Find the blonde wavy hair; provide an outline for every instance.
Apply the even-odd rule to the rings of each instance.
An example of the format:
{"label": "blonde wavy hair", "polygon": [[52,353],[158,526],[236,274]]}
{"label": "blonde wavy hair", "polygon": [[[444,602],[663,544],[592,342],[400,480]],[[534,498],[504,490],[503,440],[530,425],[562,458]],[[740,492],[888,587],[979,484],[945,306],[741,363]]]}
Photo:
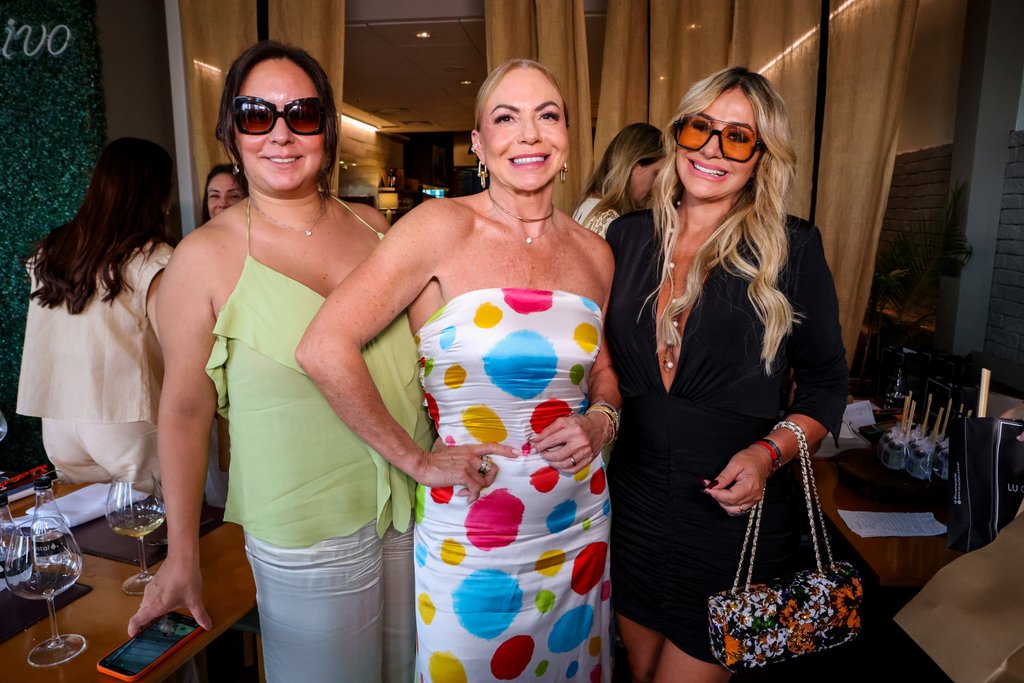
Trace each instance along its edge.
{"label": "blonde wavy hair", "polygon": [[649,166],[662,160],[665,154],[661,131],[647,123],[634,123],[625,127],[613,138],[576,203],[573,212],[590,196],[598,197],[599,201],[588,215],[595,216],[610,208],[619,215],[646,208],[634,203],[631,192],[631,180],[633,168],[638,164]]}
{"label": "blonde wavy hair", "polygon": [[665,158],[652,191],[653,221],[661,252],[661,275],[658,288],[650,295],[656,310],[658,293],[670,279],[670,263],[676,244],[679,224],[677,206],[685,191],[675,169],[677,147],[674,136],[673,123],[684,116],[701,113],[722,94],[737,88],[746,95],[754,111],[756,131],[762,146],[752,177],[740,191],[733,206],[694,257],[681,296],[672,298],[657,321],[658,346],[671,342],[678,346],[681,340],[679,330],[671,323],[698,300],[708,273],[717,266],[748,282],[747,296],[764,328],[760,357],[767,375],[771,373],[783,341],[797,322],[797,317],[788,299],[779,288],[780,276],[788,260],[789,246],[785,200],[794,178],[796,157],[791,144],[788,115],[782,98],[767,79],[742,67],[731,67],[713,74],[695,84],[683,98],[670,123],[663,131]]}

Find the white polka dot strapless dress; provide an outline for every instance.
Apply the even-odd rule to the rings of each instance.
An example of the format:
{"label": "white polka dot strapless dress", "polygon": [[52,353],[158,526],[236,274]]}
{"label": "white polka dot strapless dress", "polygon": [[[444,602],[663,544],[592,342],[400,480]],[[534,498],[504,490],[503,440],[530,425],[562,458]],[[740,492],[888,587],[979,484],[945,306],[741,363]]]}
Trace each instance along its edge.
{"label": "white polka dot strapless dress", "polygon": [[421,683],[460,683],[501,680],[606,682],[610,680],[610,594],[608,549],[610,510],[605,474],[600,456],[575,476],[558,472],[530,448],[529,439],[557,418],[586,410],[587,379],[597,353],[602,323],[600,309],[593,301],[567,292],[518,289],[482,289],[456,296],[421,328],[418,339],[427,406],[442,439],[450,445],[496,441],[524,451],[523,458],[494,457],[498,478],[472,506],[450,488],[417,488],[415,544],[419,674]]}

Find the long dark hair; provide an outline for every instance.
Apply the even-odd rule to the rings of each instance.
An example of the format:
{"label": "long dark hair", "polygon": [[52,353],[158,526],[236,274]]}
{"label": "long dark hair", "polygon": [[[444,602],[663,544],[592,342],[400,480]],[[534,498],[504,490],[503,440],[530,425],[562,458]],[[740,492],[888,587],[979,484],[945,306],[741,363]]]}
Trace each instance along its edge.
{"label": "long dark hair", "polygon": [[265,40],[252,45],[235,59],[227,75],[220,105],[216,136],[223,146],[230,160],[244,170],[244,166],[237,146],[236,131],[233,120],[233,99],[239,95],[242,84],[255,66],[265,61],[275,59],[287,59],[304,71],[311,80],[324,109],[324,160],[317,177],[319,192],[325,196],[330,194],[330,182],[334,171],[338,140],[338,116],[332,88],[325,71],[315,59],[302,49],[271,40]]}
{"label": "long dark hair", "polygon": [[248,184],[245,175],[239,171],[236,171],[232,164],[218,164],[212,167],[206,178],[202,199],[202,225],[212,219],[209,210],[208,196],[209,186],[213,178],[219,175],[224,174],[230,175],[238,185],[242,193],[243,198],[248,195]]}
{"label": "long dark hair", "polygon": [[101,153],[82,204],[75,216],[67,223],[56,228],[38,243],[28,262],[39,287],[30,294],[41,306],[53,308],[66,306],[71,314],[81,313],[101,288],[103,302],[111,302],[129,285],[124,282],[122,268],[138,250],[148,247],[150,251],[161,243],[173,244],[177,240],[167,231],[165,209],[171,194],[172,162],[170,155],[160,146],[150,141],[136,138],[121,138],[110,143]]}

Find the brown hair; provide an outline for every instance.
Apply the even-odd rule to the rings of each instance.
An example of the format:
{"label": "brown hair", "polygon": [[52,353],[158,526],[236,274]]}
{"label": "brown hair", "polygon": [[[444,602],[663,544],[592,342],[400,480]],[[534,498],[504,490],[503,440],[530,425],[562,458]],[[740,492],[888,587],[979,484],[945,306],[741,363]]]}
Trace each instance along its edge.
{"label": "brown hair", "polygon": [[218,164],[212,167],[206,178],[202,198],[202,223],[204,224],[210,220],[211,216],[209,210],[209,199],[208,195],[210,182],[218,175],[225,174],[231,176],[241,191],[243,197],[248,196],[248,183],[246,177],[240,170],[237,172],[232,164]]}
{"label": "brown hair", "polygon": [[221,99],[216,134],[217,139],[221,142],[230,160],[244,171],[244,166],[237,145],[233,114],[233,100],[239,93],[242,85],[254,67],[265,61],[276,59],[288,60],[300,68],[311,80],[323,107],[325,117],[324,126],[324,161],[318,173],[317,181],[320,193],[325,196],[330,194],[330,182],[334,171],[338,141],[338,115],[332,87],[324,70],[316,60],[302,49],[271,40],[265,40],[254,44],[238,56],[229,69]]}
{"label": "brown hair", "polygon": [[150,253],[160,243],[174,244],[175,238],[167,231],[165,209],[171,193],[172,159],[161,146],[147,140],[132,138],[121,138],[110,143],[101,153],[82,204],[75,216],[68,222],[56,228],[38,243],[27,264],[39,286],[29,295],[42,306],[53,308],[66,306],[70,314],[81,314],[100,288],[103,292],[102,301],[111,302],[129,285],[124,282],[122,268],[137,251],[147,248]]}
{"label": "brown hair", "polygon": [[647,207],[634,204],[630,188],[632,170],[636,165],[649,166],[662,160],[665,154],[661,130],[647,123],[633,123],[619,131],[608,146],[575,205],[574,211],[589,197],[596,197],[600,200],[588,214],[596,216],[609,209],[620,215]]}

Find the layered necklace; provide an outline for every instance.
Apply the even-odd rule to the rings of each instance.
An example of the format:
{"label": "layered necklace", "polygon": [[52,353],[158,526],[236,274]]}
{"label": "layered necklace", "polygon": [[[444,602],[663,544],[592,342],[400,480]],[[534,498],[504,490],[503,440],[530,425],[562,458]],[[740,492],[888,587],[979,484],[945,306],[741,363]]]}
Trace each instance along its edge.
{"label": "layered necklace", "polygon": [[327,207],[327,203],[321,196],[318,212],[314,220],[308,228],[299,228],[280,221],[264,211],[260,207],[250,196],[248,201],[253,208],[260,214],[272,223],[280,227],[303,233],[308,237],[312,236],[314,230],[317,226],[326,212]]}
{"label": "layered necklace", "polygon": [[[664,351],[658,352],[661,367],[664,373],[668,373],[672,371],[675,366],[677,358],[674,352],[675,344],[674,340],[666,340]],[[671,260],[668,265],[669,270],[668,275],[670,290],[668,301],[666,303],[666,308],[670,307],[675,297],[675,283],[673,275],[674,271],[675,263]],[[673,327],[678,330],[679,322],[677,318],[672,318]]]}
{"label": "layered necklace", "polygon": [[[503,213],[523,223],[536,223],[546,221],[552,217],[555,209],[553,205],[547,215],[537,218],[524,218],[513,213],[497,202],[488,189],[488,195],[494,207]],[[552,226],[548,225],[535,237],[531,237],[524,234],[523,236],[527,245],[531,245],[534,240],[541,238]]]}

